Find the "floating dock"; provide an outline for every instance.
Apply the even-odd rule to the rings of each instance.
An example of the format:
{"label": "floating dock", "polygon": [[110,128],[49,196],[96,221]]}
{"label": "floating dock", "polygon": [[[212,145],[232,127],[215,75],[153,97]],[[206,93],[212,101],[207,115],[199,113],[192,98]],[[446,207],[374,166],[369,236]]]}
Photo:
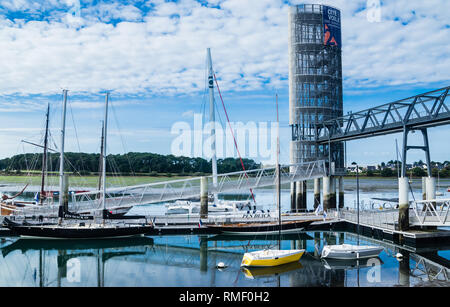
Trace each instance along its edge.
{"label": "floating dock", "polygon": [[[396,229],[395,223],[369,223],[368,220],[363,218],[360,222],[359,227],[360,235],[366,237],[414,247],[419,246],[450,244],[450,230],[429,227],[420,229],[416,227],[408,231],[400,231]],[[149,220],[153,220],[155,227],[148,235],[195,235],[218,234],[221,232],[216,229],[207,227],[207,224],[213,224],[217,225],[231,223],[242,223],[251,224],[269,222],[274,222],[273,217],[265,216],[261,216],[257,218],[239,217],[211,217],[207,219],[202,219],[202,224],[198,223],[201,219],[197,216],[173,217],[165,216],[155,216],[146,218]],[[356,234],[358,230],[357,223],[351,218],[339,218],[331,217],[325,219],[310,213],[308,214],[301,214],[297,213],[283,215],[283,221],[313,221],[305,231],[342,231]],[[0,228],[0,236],[5,237],[13,235],[9,229],[5,228]]]}

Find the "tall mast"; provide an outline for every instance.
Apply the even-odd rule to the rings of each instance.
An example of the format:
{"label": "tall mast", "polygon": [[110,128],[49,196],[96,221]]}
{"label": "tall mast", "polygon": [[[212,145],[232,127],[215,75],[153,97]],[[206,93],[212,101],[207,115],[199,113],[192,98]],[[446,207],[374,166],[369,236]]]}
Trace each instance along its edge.
{"label": "tall mast", "polygon": [[107,131],[108,111],[109,93],[110,92],[106,93],[105,104],[105,117],[103,125],[103,153],[102,157],[103,161],[102,170],[102,181],[103,195],[102,200],[103,210],[106,210],[106,161],[107,145],[106,147],[107,141]]}
{"label": "tall mast", "polygon": [[64,196],[63,198],[64,190],[64,152],[65,134],[66,114],[67,94],[68,90],[63,90],[63,101],[62,116],[61,137],[60,160],[60,165],[59,174],[60,178],[59,201],[59,213],[60,222],[64,215]]}
{"label": "tall mast", "polygon": [[[214,187],[217,187],[217,169],[216,146],[215,123],[215,114],[214,91],[214,82],[213,77],[214,79],[210,47],[207,49],[208,65],[208,84],[209,88],[210,108],[210,115],[211,135],[212,143],[211,141],[212,161],[212,167],[213,183]],[[214,202],[217,203],[217,194],[214,194]]]}
{"label": "tall mast", "polygon": [[44,147],[42,165],[41,189],[39,200],[40,200],[40,202],[41,206],[42,204],[44,199],[45,191],[45,173],[47,169],[47,162],[48,142],[48,138],[49,118],[49,111],[50,105],[48,104],[46,116],[46,124],[44,140]]}
{"label": "tall mast", "polygon": [[281,171],[279,159],[280,151],[279,130],[279,124],[278,103],[278,96],[276,93],[276,97],[277,119],[277,153],[276,158],[277,186],[277,205],[278,209],[279,231],[279,249],[281,249]]}
{"label": "tall mast", "polygon": [[[101,190],[102,186],[102,182],[103,176],[102,177],[103,171],[103,159],[104,151],[103,147],[104,137],[104,121],[102,121],[102,125],[101,144],[100,154],[99,165],[99,175],[98,190]],[[100,199],[100,194],[99,197]]]}

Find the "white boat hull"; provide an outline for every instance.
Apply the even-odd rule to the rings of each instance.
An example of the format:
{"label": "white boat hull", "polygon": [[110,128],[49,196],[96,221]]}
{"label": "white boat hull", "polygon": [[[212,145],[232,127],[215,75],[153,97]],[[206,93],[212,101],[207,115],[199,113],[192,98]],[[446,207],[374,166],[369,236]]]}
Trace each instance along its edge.
{"label": "white boat hull", "polygon": [[383,247],[375,246],[357,246],[345,244],[337,245],[325,246],[322,251],[321,257],[324,258],[346,260],[361,259],[377,257],[384,249]]}

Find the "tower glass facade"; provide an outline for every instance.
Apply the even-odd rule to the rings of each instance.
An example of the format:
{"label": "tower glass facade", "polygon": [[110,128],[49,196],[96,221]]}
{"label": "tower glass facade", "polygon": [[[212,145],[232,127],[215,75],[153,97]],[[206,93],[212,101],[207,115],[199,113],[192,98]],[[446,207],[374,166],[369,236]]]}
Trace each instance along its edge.
{"label": "tower glass facade", "polygon": [[317,145],[315,141],[315,124],[327,120],[343,116],[342,80],[341,31],[340,11],[334,7],[312,4],[304,4],[291,7],[289,11],[289,58],[290,124],[292,129],[291,158],[291,163],[298,163],[322,159],[328,160],[333,163],[335,168],[340,169],[344,167],[344,150],[342,142],[329,145]]}

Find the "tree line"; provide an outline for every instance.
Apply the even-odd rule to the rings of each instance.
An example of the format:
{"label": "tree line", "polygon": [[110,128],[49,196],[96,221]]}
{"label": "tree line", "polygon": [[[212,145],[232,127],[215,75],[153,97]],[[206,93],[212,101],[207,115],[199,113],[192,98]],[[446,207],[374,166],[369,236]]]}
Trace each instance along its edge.
{"label": "tree line", "polygon": [[[143,153],[131,152],[127,154],[108,155],[107,160],[106,169],[107,173],[119,173],[123,175],[144,174],[150,175],[167,174],[187,175],[202,174],[210,174],[212,171],[212,162],[202,158],[179,157],[172,155],[163,155],[151,153]],[[0,171],[7,174],[16,174],[28,171],[42,171],[43,153],[28,153],[18,155],[0,160]],[[64,168],[66,172],[68,171],[84,175],[99,174],[100,158],[100,154],[90,153],[80,153],[66,152],[65,157],[66,163]],[[226,173],[242,171],[242,167],[240,159],[234,158],[217,159],[217,167],[219,173]],[[47,171],[59,171],[59,154],[55,153],[48,153]],[[256,169],[262,167],[261,163],[258,163],[251,159],[243,159],[243,163],[246,170]]]}

